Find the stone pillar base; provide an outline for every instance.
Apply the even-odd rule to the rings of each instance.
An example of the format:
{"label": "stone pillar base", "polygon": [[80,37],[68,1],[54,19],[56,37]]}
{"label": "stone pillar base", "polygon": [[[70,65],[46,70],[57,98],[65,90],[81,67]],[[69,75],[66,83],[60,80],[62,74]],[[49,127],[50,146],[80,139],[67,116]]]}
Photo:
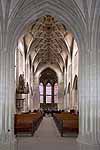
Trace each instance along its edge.
{"label": "stone pillar base", "polygon": [[96,141],[98,140],[94,139],[91,137],[85,136],[87,137],[83,136],[85,137],[79,136],[77,139],[77,141],[79,145],[79,150],[100,150],[100,144]]}
{"label": "stone pillar base", "polygon": [[17,147],[17,141],[12,131],[10,134],[10,132],[6,133],[2,132],[2,134],[0,136],[0,150],[18,150],[16,149]]}
{"label": "stone pillar base", "polygon": [[16,141],[12,141],[14,142],[4,143],[0,143],[0,150],[17,150],[17,145]]}
{"label": "stone pillar base", "polygon": [[79,150],[100,150],[100,145],[94,145],[82,144],[79,143]]}

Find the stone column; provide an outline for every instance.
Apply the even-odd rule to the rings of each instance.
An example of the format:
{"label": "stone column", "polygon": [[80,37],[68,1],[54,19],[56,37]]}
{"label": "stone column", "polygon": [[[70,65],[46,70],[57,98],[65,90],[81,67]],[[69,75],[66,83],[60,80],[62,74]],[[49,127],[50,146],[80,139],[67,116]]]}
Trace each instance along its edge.
{"label": "stone column", "polygon": [[71,95],[70,90],[68,94],[67,92],[67,106],[68,108],[66,109],[70,110],[71,108]]}
{"label": "stone column", "polygon": [[77,90],[73,88],[72,91],[72,108],[76,110],[77,110],[78,106],[77,94]]}
{"label": "stone column", "polygon": [[0,51],[0,149],[5,150],[13,150],[15,145],[14,130],[14,122],[15,104],[15,84],[14,77],[15,79],[14,69],[15,71],[14,64],[14,56],[12,51],[12,53],[7,51],[3,49],[1,50]]}
{"label": "stone column", "polygon": [[31,67],[31,74],[30,85],[31,89],[30,87],[30,94],[31,104],[30,108],[31,106],[31,111],[33,111],[33,72]]}
{"label": "stone column", "polygon": [[64,109],[64,84],[65,83],[62,82],[58,83],[58,109]]}
{"label": "stone column", "polygon": [[72,109],[74,109],[75,103],[75,89],[72,89]]}
{"label": "stone column", "polygon": [[100,109],[100,88],[100,84],[97,83],[100,83],[100,52],[99,54],[94,50],[90,51],[85,51],[87,52],[82,51],[79,60],[80,58],[79,73],[79,81],[78,85],[79,89],[79,135],[77,140],[80,144],[80,149],[83,150],[87,149],[90,150],[99,150],[100,148]]}
{"label": "stone column", "polygon": [[65,65],[64,74],[64,110],[67,111],[67,72],[66,67]]}
{"label": "stone column", "polygon": [[33,90],[33,109],[39,109],[40,108],[40,104],[39,91],[39,82],[37,78],[37,77],[34,76]]}

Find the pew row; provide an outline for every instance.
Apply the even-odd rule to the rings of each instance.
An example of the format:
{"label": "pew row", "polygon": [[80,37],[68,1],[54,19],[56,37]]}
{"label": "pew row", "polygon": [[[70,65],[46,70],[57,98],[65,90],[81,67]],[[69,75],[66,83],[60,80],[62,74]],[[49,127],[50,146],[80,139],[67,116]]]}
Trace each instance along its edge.
{"label": "pew row", "polygon": [[59,114],[58,113],[54,113],[53,116],[55,122],[57,127],[58,127],[58,131],[59,130],[62,137],[65,135],[63,134],[73,133],[78,134],[79,124],[78,114],[77,116],[76,114],[65,113],[64,112]]}
{"label": "pew row", "polygon": [[43,117],[43,115],[39,112],[35,112],[37,113],[29,113],[15,114],[15,118],[14,129],[15,135],[17,135],[21,133],[22,134],[31,134],[33,136],[34,133],[37,129]]}

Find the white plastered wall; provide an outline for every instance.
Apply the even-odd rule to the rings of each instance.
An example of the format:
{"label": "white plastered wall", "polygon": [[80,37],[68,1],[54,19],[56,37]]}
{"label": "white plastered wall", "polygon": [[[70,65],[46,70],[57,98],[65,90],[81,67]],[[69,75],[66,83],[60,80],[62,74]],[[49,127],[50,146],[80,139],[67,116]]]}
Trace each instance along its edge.
{"label": "white plastered wall", "polygon": [[[66,104],[67,102],[67,109],[74,109],[78,108],[78,106],[77,107],[75,102],[76,100],[75,96],[76,97],[78,98],[78,96],[76,96],[76,91],[74,91],[73,87],[75,76],[79,77],[78,76],[78,72],[79,62],[79,52],[77,44],[74,38],[73,50],[72,57],[72,59],[69,53],[68,57],[67,72],[66,77],[67,75],[67,84],[66,93],[67,97],[66,102],[67,100]],[[70,92],[68,91],[68,87],[70,83]],[[70,39],[69,40],[70,42]],[[69,49],[70,51],[70,48]],[[77,104],[78,105],[78,103]]]}

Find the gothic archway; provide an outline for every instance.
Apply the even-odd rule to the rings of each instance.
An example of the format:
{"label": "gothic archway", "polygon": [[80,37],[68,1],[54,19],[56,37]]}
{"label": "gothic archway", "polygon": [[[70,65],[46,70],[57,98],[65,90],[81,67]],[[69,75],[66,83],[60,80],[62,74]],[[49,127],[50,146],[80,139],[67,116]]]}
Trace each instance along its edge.
{"label": "gothic archway", "polygon": [[[67,28],[68,26],[68,30],[71,30],[74,34],[78,44],[80,51],[81,49],[80,56],[80,66],[81,66],[79,70],[80,74],[82,72],[81,68],[82,66],[82,62],[84,54],[84,50],[86,50],[89,48],[85,47],[85,40],[86,36],[85,31],[85,21],[81,11],[80,10],[78,6],[75,2],[76,1],[70,1],[68,6],[67,3],[68,1],[63,2],[63,6],[62,3],[62,1],[57,4],[58,3],[51,1],[53,2],[44,1],[41,5],[41,7],[37,7],[35,6],[40,6],[40,3],[37,4],[29,2],[26,0],[24,4],[22,6],[20,1],[19,3],[18,1],[18,5],[14,10],[15,15],[12,15],[11,16],[11,21],[10,19],[8,30],[9,30],[8,35],[9,38],[8,43],[7,49],[12,51],[9,52],[9,57],[7,56],[10,60],[8,64],[7,63],[8,67],[6,68],[10,68],[8,73],[8,82],[5,82],[5,84],[13,86],[9,87],[9,96],[8,96],[11,103],[12,103],[13,107],[11,107],[11,111],[15,111],[12,109],[14,106],[14,93],[13,95],[11,94],[15,92],[15,89],[12,87],[15,87],[14,82],[14,60],[10,59],[14,57],[14,50],[16,46],[16,42],[20,36],[18,35],[22,35],[25,26],[28,22],[32,22],[32,20],[35,20],[41,16],[45,14],[52,14],[52,16],[56,16],[58,19],[64,23]],[[22,14],[21,15],[21,11],[17,12],[17,10],[20,6],[20,11],[23,6],[23,12],[26,12]],[[80,82],[79,86],[80,90],[82,88],[81,85],[82,85],[81,80],[81,75],[79,74],[80,77],[79,84]],[[37,11],[34,7],[39,8]],[[26,4],[27,1],[27,7],[25,6]],[[11,102],[11,101],[13,98],[13,102]],[[21,16],[21,18],[18,17]],[[81,100],[81,95],[80,98]],[[30,7],[30,11],[29,9]],[[73,8],[73,12],[72,10]],[[10,120],[12,120],[11,118]],[[47,11],[44,11],[45,10]],[[14,17],[15,16],[15,19]],[[81,128],[82,130],[82,127]]]}
{"label": "gothic archway", "polygon": [[79,108],[78,105],[79,107],[78,96],[78,79],[77,75],[75,75],[73,84],[72,93],[72,101],[73,109],[77,111],[79,111],[78,108]]}
{"label": "gothic archway", "polygon": [[67,109],[70,110],[71,106],[71,90],[70,83],[68,84],[67,95]]}

